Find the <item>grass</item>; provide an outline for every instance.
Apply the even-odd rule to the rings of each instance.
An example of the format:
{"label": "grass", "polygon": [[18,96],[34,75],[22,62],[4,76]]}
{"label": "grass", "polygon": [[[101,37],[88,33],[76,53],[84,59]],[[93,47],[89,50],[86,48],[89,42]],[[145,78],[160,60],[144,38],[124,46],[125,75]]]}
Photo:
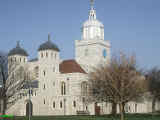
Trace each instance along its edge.
{"label": "grass", "polygon": [[[114,117],[110,115],[105,115],[103,116],[34,116],[30,119],[33,120],[120,120],[120,116],[118,115]],[[126,118],[125,120],[160,120],[160,115],[156,115],[142,114],[128,114],[127,113]],[[7,119],[10,120],[28,120],[28,118],[26,117],[15,117],[12,119]]]}

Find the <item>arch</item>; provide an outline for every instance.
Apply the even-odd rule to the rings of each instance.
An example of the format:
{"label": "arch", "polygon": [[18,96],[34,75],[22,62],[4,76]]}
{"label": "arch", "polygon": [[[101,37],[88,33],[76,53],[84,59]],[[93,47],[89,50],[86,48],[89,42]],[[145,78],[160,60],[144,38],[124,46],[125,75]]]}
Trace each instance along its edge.
{"label": "arch", "polygon": [[29,116],[29,112],[32,117],[33,113],[33,105],[31,100],[28,100],[26,106],[26,116]]}

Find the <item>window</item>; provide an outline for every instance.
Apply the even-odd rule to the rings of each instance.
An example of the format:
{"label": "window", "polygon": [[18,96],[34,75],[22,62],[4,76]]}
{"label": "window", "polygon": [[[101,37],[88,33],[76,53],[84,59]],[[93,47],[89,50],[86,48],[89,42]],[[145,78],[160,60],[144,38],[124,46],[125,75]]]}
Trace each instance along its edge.
{"label": "window", "polygon": [[61,85],[61,94],[64,95],[66,94],[66,87],[65,82],[62,82]]}
{"label": "window", "polygon": [[57,55],[55,52],[55,60],[57,56]]}
{"label": "window", "polygon": [[11,64],[13,60],[12,59],[11,57]]}
{"label": "window", "polygon": [[73,101],[73,106],[76,107],[76,101]]}
{"label": "window", "polygon": [[43,58],[43,53],[41,53],[41,58]]}
{"label": "window", "polygon": [[88,56],[88,49],[85,49],[85,56]]}
{"label": "window", "polygon": [[20,57],[20,61],[21,63],[21,59]]}
{"label": "window", "polygon": [[15,58],[15,63],[16,61],[16,56]]}
{"label": "window", "polygon": [[53,108],[55,108],[55,102],[53,102]]}
{"label": "window", "polygon": [[81,94],[84,96],[86,96],[88,92],[88,86],[87,82],[82,82],[81,87]]}
{"label": "window", "polygon": [[62,105],[62,100],[60,103],[60,108],[64,107]]}
{"label": "window", "polygon": [[55,86],[55,82],[53,82],[53,86]]}
{"label": "window", "polygon": [[24,57],[24,63],[26,61]]}
{"label": "window", "polygon": [[46,87],[45,88],[45,83],[43,86],[44,91]]}
{"label": "window", "polygon": [[46,57],[48,57],[48,53],[46,53]]}
{"label": "window", "polygon": [[44,76],[46,75],[45,69],[43,72]]}
{"label": "window", "polygon": [[137,104],[135,104],[135,113],[137,113]]}
{"label": "window", "polygon": [[45,98],[44,100],[44,105],[45,103]]}
{"label": "window", "polygon": [[34,68],[35,77],[38,78],[39,76],[39,67],[38,66]]}
{"label": "window", "polygon": [[53,53],[52,51],[51,56],[53,59]]}
{"label": "window", "polygon": [[55,67],[53,67],[53,72],[55,72]]}
{"label": "window", "polygon": [[103,57],[106,58],[107,54],[107,52],[104,48],[103,53]]}
{"label": "window", "polygon": [[36,93],[35,91],[35,95],[36,97]]}

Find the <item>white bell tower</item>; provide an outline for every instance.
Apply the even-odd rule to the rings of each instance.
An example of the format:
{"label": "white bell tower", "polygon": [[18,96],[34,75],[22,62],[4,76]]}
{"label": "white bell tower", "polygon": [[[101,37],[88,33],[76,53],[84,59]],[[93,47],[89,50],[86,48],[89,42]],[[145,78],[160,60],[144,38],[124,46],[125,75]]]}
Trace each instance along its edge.
{"label": "white bell tower", "polygon": [[109,63],[110,59],[110,45],[109,41],[105,41],[104,38],[104,26],[98,19],[97,21],[96,15],[96,11],[94,7],[94,0],[90,0],[91,6],[89,13],[89,16],[87,21],[85,22],[84,23],[82,27],[82,35],[81,40],[76,40],[75,43],[76,52],[75,54],[76,60],[80,65],[81,63],[82,67],[88,71],[90,70],[87,70],[91,67],[95,67],[99,64],[105,63]]}

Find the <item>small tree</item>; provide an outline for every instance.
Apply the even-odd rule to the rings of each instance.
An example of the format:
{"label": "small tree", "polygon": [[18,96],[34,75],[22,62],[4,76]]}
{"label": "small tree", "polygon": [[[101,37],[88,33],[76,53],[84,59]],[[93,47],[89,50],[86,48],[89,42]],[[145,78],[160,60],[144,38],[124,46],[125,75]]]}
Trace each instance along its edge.
{"label": "small tree", "polygon": [[[2,82],[2,87],[0,93],[0,100],[3,101],[3,106],[2,111],[3,109],[2,114],[5,114],[6,110],[16,103],[16,101],[20,99],[21,98],[20,94],[24,91],[24,87],[28,82],[26,81],[30,81],[33,80],[27,67],[19,65],[20,64],[10,64],[12,65],[8,66],[8,60],[7,55],[3,54],[0,54],[0,79]],[[8,70],[9,67],[9,72]]]}
{"label": "small tree", "polygon": [[148,81],[148,90],[151,94],[152,104],[152,112],[155,112],[155,107],[156,101],[160,101],[160,69],[159,69],[155,67],[153,68],[147,72],[146,77]]}
{"label": "small tree", "polygon": [[136,98],[141,96],[144,92],[144,80],[145,80],[140,71],[137,70],[136,61],[134,56],[127,57],[127,56],[121,53],[120,57],[113,57],[109,65],[102,65],[95,69],[94,70],[94,71],[89,74],[89,81],[90,91],[90,95],[94,100],[98,100],[108,102],[115,103],[119,104],[121,116],[121,120],[124,120],[124,115],[125,111],[124,108],[126,103],[130,101],[135,100]]}

